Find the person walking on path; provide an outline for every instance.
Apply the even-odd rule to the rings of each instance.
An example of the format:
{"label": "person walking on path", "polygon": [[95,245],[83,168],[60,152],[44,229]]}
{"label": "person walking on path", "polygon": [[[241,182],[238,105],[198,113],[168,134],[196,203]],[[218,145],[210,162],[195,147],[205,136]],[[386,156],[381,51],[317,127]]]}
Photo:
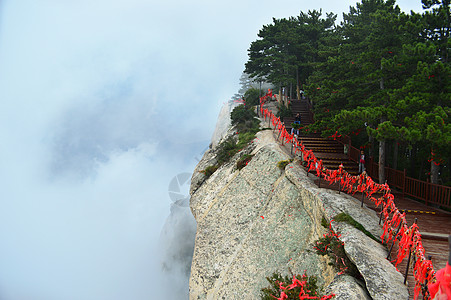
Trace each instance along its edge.
{"label": "person walking on path", "polygon": [[359,166],[359,173],[361,173],[365,171],[365,155],[363,150],[362,149],[360,153]]}

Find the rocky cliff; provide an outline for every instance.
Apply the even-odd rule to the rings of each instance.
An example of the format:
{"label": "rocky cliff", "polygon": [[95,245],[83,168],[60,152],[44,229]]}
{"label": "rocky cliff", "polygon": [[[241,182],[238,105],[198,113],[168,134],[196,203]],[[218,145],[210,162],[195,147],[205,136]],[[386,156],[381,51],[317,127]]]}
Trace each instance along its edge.
{"label": "rocky cliff", "polygon": [[[276,141],[271,130],[265,130],[258,133],[253,143],[235,156],[231,161],[218,169],[207,179],[200,171],[215,163],[215,148],[207,150],[192,176],[190,207],[197,223],[197,229],[190,281],[190,299],[259,299],[261,288],[269,285],[265,278],[276,272],[288,275],[290,269],[293,273],[317,276],[319,284],[328,292],[336,293],[336,299],[408,299],[407,288],[402,284],[403,278],[386,259],[386,251],[384,247],[347,223],[332,222],[335,231],[340,232],[348,256],[363,276],[363,282],[347,275],[339,275],[329,263],[329,257],[317,255],[313,243],[327,231],[320,223],[323,217],[329,221],[340,212],[346,212],[376,236],[381,236],[381,231],[376,213],[366,208],[360,208],[360,204],[354,198],[335,191],[318,188],[296,160],[282,170],[276,165],[279,161],[291,158]],[[236,162],[245,152],[254,154],[253,159],[241,170],[236,170]]]}

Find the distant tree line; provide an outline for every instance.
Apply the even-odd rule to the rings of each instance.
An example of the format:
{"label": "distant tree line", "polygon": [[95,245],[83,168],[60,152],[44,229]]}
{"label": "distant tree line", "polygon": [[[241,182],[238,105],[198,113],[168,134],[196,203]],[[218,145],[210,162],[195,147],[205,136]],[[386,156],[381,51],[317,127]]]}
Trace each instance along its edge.
{"label": "distant tree line", "polygon": [[406,169],[410,176],[424,180],[428,177],[433,183],[450,184],[451,126],[450,122],[451,82],[451,71],[449,53],[451,47],[450,34],[450,0],[422,0],[423,13],[403,13],[393,0],[362,0],[344,14],[340,25],[335,25],[336,15],[328,12],[323,18],[322,11],[301,12],[299,16],[281,19],[273,19],[273,23],[266,25],[259,31],[257,40],[252,42],[248,51],[249,57],[244,70],[253,78],[263,78],[278,88],[285,87],[287,91],[295,89],[297,97],[302,88],[314,105],[315,121],[311,128],[329,136],[335,133],[350,135],[354,144],[362,148],[379,163],[379,181],[385,181],[384,168],[387,162],[393,168]]}

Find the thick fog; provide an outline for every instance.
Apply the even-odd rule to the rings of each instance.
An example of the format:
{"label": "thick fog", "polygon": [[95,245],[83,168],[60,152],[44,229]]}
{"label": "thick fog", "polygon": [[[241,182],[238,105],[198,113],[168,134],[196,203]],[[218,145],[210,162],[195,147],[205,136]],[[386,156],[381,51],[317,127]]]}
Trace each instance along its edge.
{"label": "thick fog", "polygon": [[[239,89],[238,82],[247,57],[246,51],[262,25],[270,23],[272,19],[295,15],[304,10],[323,7],[323,11],[345,12],[354,1],[268,1],[219,1],[87,0],[71,1],[49,0],[5,0],[0,5],[0,300],[187,299],[187,279],[194,241],[195,223],[187,206],[189,177],[209,143],[220,108]],[[403,9],[420,9],[417,5]]]}

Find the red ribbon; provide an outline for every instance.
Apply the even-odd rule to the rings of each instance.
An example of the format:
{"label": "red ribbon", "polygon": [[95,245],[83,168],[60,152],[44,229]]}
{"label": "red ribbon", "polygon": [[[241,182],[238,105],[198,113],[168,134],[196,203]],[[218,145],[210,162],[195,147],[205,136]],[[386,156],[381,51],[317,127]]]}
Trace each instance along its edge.
{"label": "red ribbon", "polygon": [[[425,252],[421,240],[421,235],[416,224],[408,227],[405,217],[405,213],[400,213],[394,202],[394,197],[387,183],[383,184],[379,184],[374,182],[371,177],[362,174],[357,176],[352,176],[344,170],[341,164],[337,170],[330,170],[323,167],[322,160],[318,161],[312,150],[307,150],[301,141],[294,140],[294,135],[288,134],[284,125],[270,110],[266,109],[262,112],[265,117],[269,117],[275,129],[279,131],[282,141],[288,142],[293,141],[295,154],[300,151],[304,161],[307,162],[308,172],[315,170],[318,177],[322,175],[329,184],[339,182],[343,190],[350,194],[354,194],[358,191],[366,194],[368,198],[378,207],[382,204],[383,226],[383,233],[380,240],[387,242],[392,241],[397,242],[400,237],[398,254],[395,262],[395,266],[402,262],[410,249],[414,248],[413,252],[416,256],[416,263],[414,268],[415,278],[415,293],[414,298],[416,299],[420,290],[421,285],[426,281],[430,282],[435,279],[433,267],[431,261],[425,258]],[[374,197],[373,195],[379,192],[385,193],[382,197]],[[269,89],[265,99],[272,96],[272,92]],[[340,136],[337,131],[332,137],[335,139]],[[324,296],[321,300],[331,299],[332,296]],[[399,232],[395,235],[395,231],[401,225]],[[317,298],[299,298],[302,299],[319,299]]]}

